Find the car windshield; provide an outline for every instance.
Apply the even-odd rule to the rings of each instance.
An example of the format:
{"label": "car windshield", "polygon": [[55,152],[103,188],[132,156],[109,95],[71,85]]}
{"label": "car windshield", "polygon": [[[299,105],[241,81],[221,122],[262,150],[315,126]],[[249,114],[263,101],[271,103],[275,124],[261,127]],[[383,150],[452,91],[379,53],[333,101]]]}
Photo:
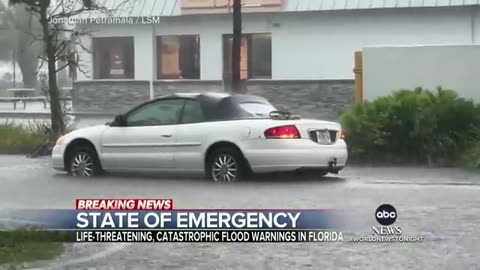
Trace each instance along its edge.
{"label": "car windshield", "polygon": [[240,108],[247,112],[248,113],[253,117],[258,118],[270,118],[270,116],[269,116],[272,111],[276,111],[276,108],[271,105],[271,104],[255,102],[246,102],[239,104]]}

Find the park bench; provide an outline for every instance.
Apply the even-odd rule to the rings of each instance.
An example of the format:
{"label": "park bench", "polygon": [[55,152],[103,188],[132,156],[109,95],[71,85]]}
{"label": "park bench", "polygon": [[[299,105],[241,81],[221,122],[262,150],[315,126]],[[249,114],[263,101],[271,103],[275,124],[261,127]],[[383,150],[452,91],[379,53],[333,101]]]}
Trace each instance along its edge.
{"label": "park bench", "polygon": [[13,96],[17,98],[22,97],[29,97],[34,96],[35,92],[35,89],[33,88],[11,88],[6,90],[9,92],[13,92]]}
{"label": "park bench", "polygon": [[[13,103],[13,107],[15,111],[17,108],[17,103],[19,102],[23,102],[23,108],[26,109],[27,103],[30,102],[43,102],[44,108],[45,109],[47,108],[47,104],[48,100],[45,96],[40,96],[36,97],[14,97],[0,98],[0,102],[9,102]],[[59,99],[63,102],[64,107],[66,107],[67,102],[72,100],[72,98],[70,97],[63,97]]]}
{"label": "park bench", "polygon": [[13,103],[14,109],[15,111],[17,107],[17,103],[21,101],[21,99],[19,98],[14,98],[9,97],[5,98],[0,98],[0,102],[9,102]]}

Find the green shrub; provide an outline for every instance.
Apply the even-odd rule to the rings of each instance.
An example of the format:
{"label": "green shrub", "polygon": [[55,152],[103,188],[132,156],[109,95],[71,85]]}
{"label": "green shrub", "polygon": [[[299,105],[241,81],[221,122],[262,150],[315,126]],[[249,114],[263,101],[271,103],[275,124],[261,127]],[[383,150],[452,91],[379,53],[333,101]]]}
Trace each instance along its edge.
{"label": "green shrub", "polygon": [[10,121],[5,121],[7,122],[0,123],[0,154],[24,154],[28,153],[32,151],[46,141],[47,137],[44,133],[40,124],[35,123],[31,123],[24,125]]}
{"label": "green shrub", "polygon": [[471,144],[470,146],[465,152],[462,159],[461,160],[462,164],[464,164],[468,167],[473,168],[480,168],[480,140]]}
{"label": "green shrub", "polygon": [[371,102],[365,102],[356,106],[342,116],[341,123],[347,134],[347,142],[349,146],[351,160],[396,162],[407,163],[452,163],[458,160],[465,151],[478,137],[480,133],[480,107],[472,101],[461,98],[452,90],[444,90],[439,88],[434,92],[418,88],[414,90],[399,90],[388,96],[379,98]]}

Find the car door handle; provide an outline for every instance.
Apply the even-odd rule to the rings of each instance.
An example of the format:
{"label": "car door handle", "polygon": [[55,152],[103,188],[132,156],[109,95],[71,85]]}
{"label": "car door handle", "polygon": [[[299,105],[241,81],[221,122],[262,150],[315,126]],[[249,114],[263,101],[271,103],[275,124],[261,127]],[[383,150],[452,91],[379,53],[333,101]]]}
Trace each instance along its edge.
{"label": "car door handle", "polygon": [[172,137],[172,134],[164,134],[160,136],[168,138]]}

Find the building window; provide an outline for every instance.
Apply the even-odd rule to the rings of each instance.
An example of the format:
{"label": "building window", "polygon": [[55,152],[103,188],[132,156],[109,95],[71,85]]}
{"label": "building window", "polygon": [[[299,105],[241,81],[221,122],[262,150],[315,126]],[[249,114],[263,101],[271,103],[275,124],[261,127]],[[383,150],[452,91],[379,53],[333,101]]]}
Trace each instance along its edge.
{"label": "building window", "polygon": [[[241,42],[241,64],[240,62],[241,70],[241,80],[250,79],[270,79],[272,76],[272,52],[271,34],[243,34]],[[232,35],[224,35],[223,40],[223,63],[224,79],[230,80],[231,76],[231,71],[232,59],[231,55],[232,53],[231,49],[233,40]]]}
{"label": "building window", "polygon": [[250,36],[250,44],[251,52],[250,56],[251,78],[271,78],[272,74],[272,51],[271,34],[256,34]]}
{"label": "building window", "polygon": [[103,37],[101,38],[93,38],[92,41],[94,62],[93,60],[94,79],[134,79],[134,41],[133,37]]}
{"label": "building window", "polygon": [[181,36],[165,36],[157,37],[157,79],[200,79],[200,41],[198,35],[185,35]]}

